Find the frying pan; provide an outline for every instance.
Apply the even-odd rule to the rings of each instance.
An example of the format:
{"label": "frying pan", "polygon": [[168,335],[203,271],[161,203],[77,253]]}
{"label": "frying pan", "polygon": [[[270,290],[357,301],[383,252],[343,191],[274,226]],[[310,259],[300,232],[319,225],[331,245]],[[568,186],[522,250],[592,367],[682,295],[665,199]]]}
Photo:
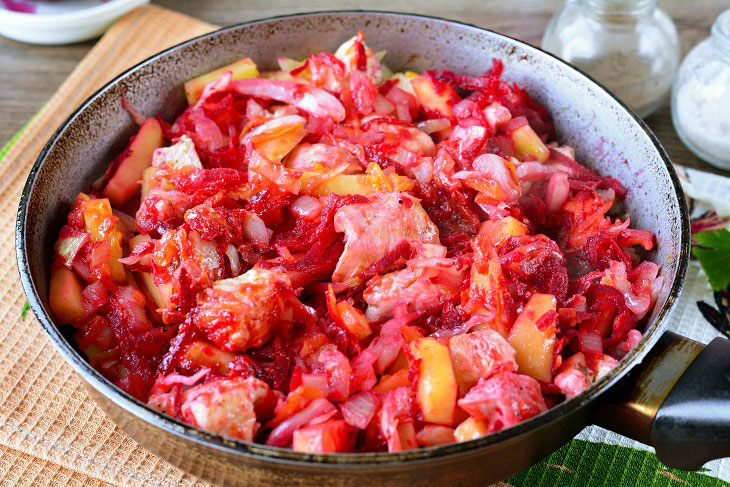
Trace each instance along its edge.
{"label": "frying pan", "polygon": [[[696,468],[710,459],[730,455],[730,342],[717,340],[706,347],[665,331],[668,314],[682,287],[688,262],[690,239],[687,207],[675,173],[662,146],[643,122],[618,100],[581,72],[537,48],[485,29],[436,18],[383,12],[345,11],[284,16],[232,26],[175,46],[131,68],[95,93],[62,124],[44,148],[31,171],[20,202],[16,232],[19,272],[31,309],[60,353],[84,380],[93,398],[122,429],[151,451],[191,474],[225,485],[407,485],[469,485],[499,481],[542,459],[590,424],[599,424],[654,446],[661,460],[676,468]],[[75,194],[88,188],[137,128],[119,103],[122,91],[142,113],[172,119],[184,109],[183,81],[248,55],[264,69],[273,69],[276,56],[303,58],[318,51],[331,51],[361,28],[374,50],[388,50],[386,62],[395,71],[443,68],[470,75],[480,75],[490,68],[493,57],[504,60],[504,78],[522,85],[552,115],[560,142],[574,146],[578,159],[602,174],[613,176],[630,189],[625,203],[635,227],[655,232],[658,247],[647,257],[661,266],[664,283],[640,343],[608,374],[580,395],[512,428],[469,442],[397,453],[307,454],[228,439],[193,428],[166,416],[123,393],[92,368],[76,350],[69,335],[55,325],[47,307],[51,249]]]}

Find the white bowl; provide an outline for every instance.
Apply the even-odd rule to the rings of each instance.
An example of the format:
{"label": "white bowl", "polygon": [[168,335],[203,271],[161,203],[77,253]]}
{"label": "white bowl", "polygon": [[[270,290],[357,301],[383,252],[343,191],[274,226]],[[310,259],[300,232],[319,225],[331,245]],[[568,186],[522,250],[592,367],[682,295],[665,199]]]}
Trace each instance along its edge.
{"label": "white bowl", "polygon": [[78,42],[98,37],[118,18],[134,8],[150,2],[147,0],[112,0],[105,2],[97,0],[68,0],[52,2],[41,2],[25,0],[14,0],[19,4],[32,7],[35,11],[30,13],[9,10],[6,2],[0,3],[0,34],[11,39],[34,44],[54,45]]}

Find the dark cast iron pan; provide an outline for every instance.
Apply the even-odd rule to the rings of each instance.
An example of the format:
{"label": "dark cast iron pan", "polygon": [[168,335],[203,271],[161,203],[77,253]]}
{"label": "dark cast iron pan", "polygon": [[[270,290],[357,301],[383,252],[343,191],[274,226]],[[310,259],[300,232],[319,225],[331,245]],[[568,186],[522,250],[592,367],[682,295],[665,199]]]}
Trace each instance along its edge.
{"label": "dark cast iron pan", "polygon": [[[39,156],[30,173],[20,203],[16,232],[19,273],[30,307],[55,346],[85,382],[92,396],[118,425],[146,448],[186,471],[219,484],[248,486],[271,485],[453,485],[495,482],[516,473],[551,453],[589,424],[600,424],[654,446],[661,460],[673,467],[694,468],[713,458],[730,455],[730,351],[726,340],[717,340],[707,347],[665,331],[667,315],[682,288],[689,257],[689,225],[686,205],[677,177],[661,144],[641,120],[597,83],[562,61],[527,44],[481,28],[431,17],[379,12],[348,11],[285,16],[228,27],[175,46],[133,67],[96,92],[61,125]],[[248,55],[264,69],[272,69],[277,55],[300,58],[316,52],[333,49],[361,28],[373,49],[389,51],[385,62],[395,71],[443,68],[470,75],[480,75],[490,68],[493,57],[504,60],[504,78],[522,85],[552,115],[560,141],[575,147],[578,159],[605,175],[613,176],[630,189],[626,202],[633,226],[655,232],[658,246],[648,257],[661,266],[664,284],[642,340],[614,370],[583,393],[515,427],[469,442],[393,454],[381,453],[313,455],[232,440],[198,430],[167,417],[120,391],[90,366],[79,353],[68,336],[54,324],[48,306],[48,287],[52,246],[76,192],[85,191],[132,136],[136,126],[120,104],[121,90],[142,113],[172,119],[184,109],[183,81]]]}

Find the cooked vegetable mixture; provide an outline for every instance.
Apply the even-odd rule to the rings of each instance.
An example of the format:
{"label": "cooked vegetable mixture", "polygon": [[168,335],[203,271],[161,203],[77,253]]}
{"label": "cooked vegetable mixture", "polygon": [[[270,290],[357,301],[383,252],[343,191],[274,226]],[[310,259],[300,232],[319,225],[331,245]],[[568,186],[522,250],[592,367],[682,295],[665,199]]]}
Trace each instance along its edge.
{"label": "cooked vegetable mixture", "polygon": [[171,124],[158,117],[143,119],[123,100],[140,125],[138,133],[87,193],[77,195],[55,247],[49,302],[58,324],[74,326],[74,339],[93,366],[125,392],[172,417],[214,434],[307,452],[396,451],[470,440],[514,425],[578,394],[611,369],[642,336],[637,327],[652,308],[662,281],[656,264],[643,259],[655,244],[652,233],[631,228],[620,204],[627,191],[617,180],[601,176],[577,163],[572,148],[557,143],[549,115],[517,86],[501,80],[501,62],[479,78],[441,70],[392,74],[358,33],[333,54],[322,52],[300,61],[279,57],[279,71],[262,72],[247,58],[185,83],[188,108]]}

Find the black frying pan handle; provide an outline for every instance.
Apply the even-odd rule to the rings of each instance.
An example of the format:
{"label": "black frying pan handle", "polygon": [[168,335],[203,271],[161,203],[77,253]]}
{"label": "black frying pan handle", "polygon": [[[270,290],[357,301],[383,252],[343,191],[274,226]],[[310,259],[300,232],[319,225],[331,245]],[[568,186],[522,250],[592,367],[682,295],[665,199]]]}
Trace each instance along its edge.
{"label": "black frying pan handle", "polygon": [[730,456],[730,341],[719,337],[704,347],[699,343],[667,331],[645,359],[614,389],[608,392],[608,397],[595,414],[595,423],[655,447],[658,458],[667,466],[682,469],[696,469],[711,460]]}
{"label": "black frying pan handle", "polygon": [[658,410],[651,428],[651,442],[655,449],[660,460],[669,465],[684,469],[696,469],[709,460],[726,457],[730,457],[730,341],[722,338],[716,338],[704,348],[679,379]]}

